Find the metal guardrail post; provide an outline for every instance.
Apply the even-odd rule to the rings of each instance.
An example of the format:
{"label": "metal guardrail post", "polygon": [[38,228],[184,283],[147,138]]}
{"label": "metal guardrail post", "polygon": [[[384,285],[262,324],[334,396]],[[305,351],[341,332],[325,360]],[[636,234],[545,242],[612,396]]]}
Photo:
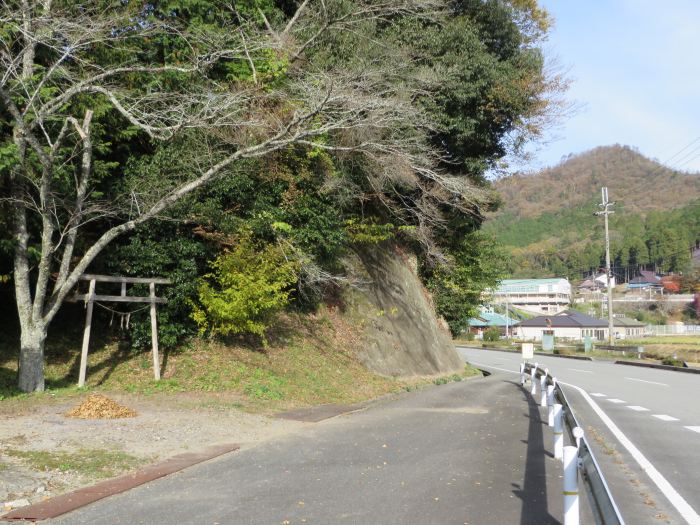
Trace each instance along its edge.
{"label": "metal guardrail post", "polygon": [[[545,380],[549,407],[549,390],[552,389],[552,413],[556,432],[556,406],[560,407],[559,411],[561,423],[559,427],[563,450],[563,427],[567,428],[571,441],[577,442],[577,447],[570,447],[577,451],[575,464],[581,473],[581,480],[585,489],[596,524],[601,525],[624,525],[625,523],[614,500],[600,468],[592,452],[589,444],[575,416],[561,387],[555,378],[543,373]],[[522,368],[522,379],[529,373],[534,380],[538,372],[537,365],[525,364]],[[533,394],[537,382],[533,381]],[[561,459],[565,455],[562,449]],[[565,525],[569,525],[569,521],[565,521]]]}
{"label": "metal guardrail post", "polygon": [[579,525],[579,503],[578,480],[578,448],[573,446],[565,446],[563,452],[564,474],[563,490],[564,502],[564,525]]}
{"label": "metal guardrail post", "polygon": [[546,383],[547,379],[548,369],[545,368],[544,373],[540,377],[540,406],[544,407],[547,406],[547,402],[546,391],[547,387]]}
{"label": "metal guardrail post", "polygon": [[558,460],[563,460],[563,424],[562,405],[557,403],[553,404],[554,418],[554,426],[553,430],[554,440],[554,457]]}

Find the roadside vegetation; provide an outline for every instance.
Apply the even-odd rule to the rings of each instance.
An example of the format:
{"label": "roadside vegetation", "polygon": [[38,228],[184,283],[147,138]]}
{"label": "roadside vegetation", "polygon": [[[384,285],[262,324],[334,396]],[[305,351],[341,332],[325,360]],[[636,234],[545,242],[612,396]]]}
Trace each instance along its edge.
{"label": "roadside vegetation", "polygon": [[4,448],[3,453],[18,460],[34,470],[43,471],[55,470],[64,473],[73,473],[88,477],[93,480],[113,477],[119,474],[133,469],[144,464],[144,458],[139,458],[123,452],[98,449],[82,450],[75,452],[24,450],[9,448]]}
{"label": "roadside vegetation", "polygon": [[[594,343],[593,349],[586,354],[582,344],[574,344],[563,342],[555,342],[555,353],[567,355],[584,355],[595,358],[606,359],[638,359],[636,348],[643,347],[644,359],[655,362],[662,362],[666,359],[668,365],[674,362],[673,366],[682,366],[683,361],[692,366],[700,366],[700,336],[691,335],[685,336],[673,336],[653,337],[633,339],[616,340],[616,350],[610,351],[600,348]],[[515,339],[479,340],[462,336],[455,339],[455,344],[469,346],[498,349],[504,349],[519,352],[522,341]],[[541,346],[535,344],[535,351],[541,351]]]}
{"label": "roadside vegetation", "polygon": [[123,393],[149,396],[160,393],[228,393],[222,402],[229,406],[253,412],[272,412],[294,408],[328,403],[349,404],[434,383],[443,383],[479,374],[478,370],[468,367],[460,374],[434,378],[397,379],[380,376],[371,372],[355,358],[353,348],[362,342],[360,332],[336,312],[326,310],[314,315],[288,315],[278,318],[275,331],[270,333],[267,346],[252,338],[230,338],[226,340],[193,338],[163,356],[162,379],[157,382],[153,380],[152,357],[149,351],[136,352],[112,333],[97,339],[90,353],[86,388],[76,387],[80,350],[80,330],[65,331],[58,338],[50,338],[47,346],[46,391],[34,400],[16,388],[16,353],[8,340],[3,343],[0,366],[0,400],[17,400],[20,404],[82,396],[86,390],[108,393]]}
{"label": "roadside vegetation", "polygon": [[[230,388],[267,404],[352,399],[351,389],[385,392],[400,385],[360,374],[344,350],[309,342],[307,337],[280,339],[284,318],[314,311],[351,281],[343,269],[343,257],[379,243],[394,244],[417,256],[419,275],[452,331],[464,325],[485,289],[494,285],[501,273],[501,255],[492,238],[479,232],[485,213],[500,201],[485,176],[505,170],[504,159],[524,157],[528,145],[567,111],[565,77],[545,66],[543,47],[552,20],[535,0],[466,1],[338,0],[294,2],[245,0],[232,4],[214,0],[146,4],[123,2],[111,5],[32,1],[0,4],[0,42],[7,51],[0,59],[5,73],[0,92],[0,308],[21,323],[3,326],[1,383],[7,396],[13,379],[23,393],[70,388],[76,364],[75,337],[65,337],[64,310],[83,273],[169,278],[173,284],[158,290],[169,302],[159,309],[159,339],[169,361],[162,384],[148,387],[144,349],[150,345],[148,312],[102,304],[128,332],[117,345],[105,341],[91,356],[95,388],[111,388],[115,383],[135,391]],[[199,363],[209,363],[210,371],[185,371]],[[333,395],[322,385],[336,385]]]}

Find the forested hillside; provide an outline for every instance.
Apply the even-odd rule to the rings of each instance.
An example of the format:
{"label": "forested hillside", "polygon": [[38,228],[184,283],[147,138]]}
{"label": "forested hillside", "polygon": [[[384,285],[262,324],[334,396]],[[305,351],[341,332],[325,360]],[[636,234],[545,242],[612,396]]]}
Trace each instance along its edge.
{"label": "forested hillside", "polygon": [[504,206],[485,223],[484,229],[495,236],[511,252],[510,270],[514,276],[528,277],[560,275],[579,280],[584,272],[594,271],[604,265],[603,220],[593,215],[600,201],[600,188],[607,185],[611,201],[615,201],[615,214],[610,217],[611,249],[614,271],[619,278],[624,279],[641,267],[652,268],[662,271],[684,271],[690,263],[690,248],[700,237],[700,174],[676,172],[642,156],[631,148],[619,146],[603,147],[566,159],[559,165],[535,174],[514,176],[496,182],[495,186],[501,193]]}
{"label": "forested hillside", "polygon": [[[4,277],[3,299],[18,315],[19,387],[24,391],[43,390],[44,345],[51,325],[84,272],[169,277],[174,283],[164,292],[169,301],[161,312],[161,343],[169,347],[197,334],[211,337],[254,336],[264,348],[268,329],[283,310],[312,311],[321,301],[333,301],[343,287],[359,286],[344,272],[344,256],[378,244],[391,244],[416,255],[423,282],[435,296],[437,308],[454,330],[462,326],[484,287],[492,286],[499,274],[490,243],[478,234],[484,211],[493,205],[494,195],[483,173],[538,135],[555,112],[565,81],[545,72],[541,48],[550,20],[535,0],[449,0],[202,1],[164,2],[4,2],[0,5],[1,77],[0,82],[0,272]],[[148,316],[141,311],[129,323],[128,345],[140,348],[148,344]]]}

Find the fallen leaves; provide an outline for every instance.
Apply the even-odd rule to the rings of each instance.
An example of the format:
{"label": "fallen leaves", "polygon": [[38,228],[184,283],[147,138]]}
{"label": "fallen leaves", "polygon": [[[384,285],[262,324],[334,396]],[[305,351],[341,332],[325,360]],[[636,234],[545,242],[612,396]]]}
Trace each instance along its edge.
{"label": "fallen leaves", "polygon": [[115,419],[136,417],[137,413],[133,410],[118,403],[100,394],[90,394],[83,403],[64,414],[66,417],[82,419]]}

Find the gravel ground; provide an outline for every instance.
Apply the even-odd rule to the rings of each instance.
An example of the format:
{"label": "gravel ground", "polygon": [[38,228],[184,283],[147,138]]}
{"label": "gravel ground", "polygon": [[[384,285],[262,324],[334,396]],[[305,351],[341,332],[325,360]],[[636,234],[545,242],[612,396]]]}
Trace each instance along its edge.
{"label": "gravel ground", "polygon": [[175,394],[147,397],[108,395],[112,399],[138,412],[135,418],[93,420],[65,418],[64,413],[82,402],[87,395],[69,400],[51,400],[35,403],[0,404],[0,514],[13,508],[38,502],[95,482],[97,477],[74,471],[47,470],[43,471],[32,469],[26,462],[7,454],[8,451],[78,452],[88,450],[120,451],[141,459],[144,465],[187,451],[195,451],[215,444],[236,443],[245,448],[282,434],[292,432],[303,427],[304,423],[245,413],[237,408],[235,399],[215,394]]}

